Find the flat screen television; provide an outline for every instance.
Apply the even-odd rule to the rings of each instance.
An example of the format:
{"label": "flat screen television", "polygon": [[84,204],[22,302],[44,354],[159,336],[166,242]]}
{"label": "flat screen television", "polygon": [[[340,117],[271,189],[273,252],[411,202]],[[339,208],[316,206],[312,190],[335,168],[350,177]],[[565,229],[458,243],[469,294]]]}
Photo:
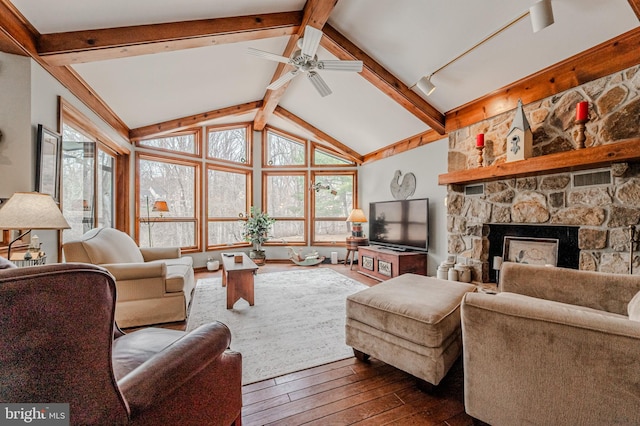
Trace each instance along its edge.
{"label": "flat screen television", "polygon": [[415,199],[374,202],[370,203],[369,210],[369,244],[378,245],[392,249],[402,251],[410,250],[427,252],[429,240],[429,203],[427,198]]}

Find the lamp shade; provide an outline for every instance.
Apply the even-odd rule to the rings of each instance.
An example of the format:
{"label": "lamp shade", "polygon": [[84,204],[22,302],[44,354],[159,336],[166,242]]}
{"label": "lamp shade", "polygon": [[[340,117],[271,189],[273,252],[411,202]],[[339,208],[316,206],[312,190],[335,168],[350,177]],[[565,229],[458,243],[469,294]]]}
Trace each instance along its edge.
{"label": "lamp shade", "polygon": [[159,201],[155,201],[153,205],[152,211],[163,212],[168,212],[169,210],[168,206],[166,201],[160,200]]}
{"label": "lamp shade", "polygon": [[38,229],[49,230],[70,229],[70,226],[62,214],[58,206],[50,195],[36,192],[18,192],[13,194],[3,207],[0,210],[0,229]]}
{"label": "lamp shade", "polygon": [[554,22],[553,10],[552,9],[551,0],[540,0],[529,8],[532,26],[532,28],[534,33],[539,31],[553,24]]}
{"label": "lamp shade", "polygon": [[367,222],[367,218],[366,218],[362,209],[353,209],[348,217],[346,221],[348,222],[359,223],[365,223]]}

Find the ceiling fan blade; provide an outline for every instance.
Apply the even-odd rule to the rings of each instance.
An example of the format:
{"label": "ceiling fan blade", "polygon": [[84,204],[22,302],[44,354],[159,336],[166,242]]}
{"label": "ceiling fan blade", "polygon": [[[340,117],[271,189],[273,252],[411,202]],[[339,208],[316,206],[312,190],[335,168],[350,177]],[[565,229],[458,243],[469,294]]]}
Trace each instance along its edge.
{"label": "ceiling fan blade", "polygon": [[298,74],[298,70],[297,69],[289,72],[283,75],[268,86],[267,85],[267,89],[272,90],[277,90],[292,79]]}
{"label": "ceiling fan blade", "polygon": [[319,61],[317,66],[319,70],[320,69],[334,71],[342,71],[361,72],[363,67],[363,62],[358,60],[322,60],[324,61]]}
{"label": "ceiling fan blade", "polygon": [[321,96],[323,97],[327,96],[333,92],[331,90],[326,83],[319,74],[311,70],[308,74],[308,78]]}
{"label": "ceiling fan blade", "polygon": [[261,58],[275,61],[285,63],[289,63],[290,59],[286,57],[268,52],[256,49],[249,47],[247,53]]}
{"label": "ceiling fan blade", "polygon": [[301,50],[303,55],[313,58],[315,55],[324,32],[308,25],[305,28]]}

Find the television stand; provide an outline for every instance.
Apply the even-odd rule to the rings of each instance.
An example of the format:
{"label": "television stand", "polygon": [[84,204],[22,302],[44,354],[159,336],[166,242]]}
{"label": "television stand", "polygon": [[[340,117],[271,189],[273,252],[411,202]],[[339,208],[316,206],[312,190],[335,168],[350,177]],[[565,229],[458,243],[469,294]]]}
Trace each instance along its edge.
{"label": "television stand", "polygon": [[376,246],[364,246],[358,248],[358,272],[375,279],[383,281],[406,273],[412,273],[422,275],[427,275],[427,253],[422,252],[400,251],[394,251],[393,248]]}

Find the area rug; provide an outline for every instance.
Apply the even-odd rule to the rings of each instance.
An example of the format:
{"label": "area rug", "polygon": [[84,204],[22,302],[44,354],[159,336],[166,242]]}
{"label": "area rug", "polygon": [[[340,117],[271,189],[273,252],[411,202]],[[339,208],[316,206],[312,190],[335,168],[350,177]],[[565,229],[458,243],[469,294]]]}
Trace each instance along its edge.
{"label": "area rug", "polygon": [[258,274],[254,278],[255,305],[251,306],[243,299],[239,300],[230,311],[226,309],[226,288],[222,287],[220,278],[201,279],[197,283],[187,325],[187,332],[202,324],[213,321],[220,321],[229,327],[232,334],[231,349],[240,352],[243,358],[243,384],[248,384],[350,357],[354,353],[345,343],[345,305],[347,296],[368,287],[331,269],[314,267],[309,269]]}

